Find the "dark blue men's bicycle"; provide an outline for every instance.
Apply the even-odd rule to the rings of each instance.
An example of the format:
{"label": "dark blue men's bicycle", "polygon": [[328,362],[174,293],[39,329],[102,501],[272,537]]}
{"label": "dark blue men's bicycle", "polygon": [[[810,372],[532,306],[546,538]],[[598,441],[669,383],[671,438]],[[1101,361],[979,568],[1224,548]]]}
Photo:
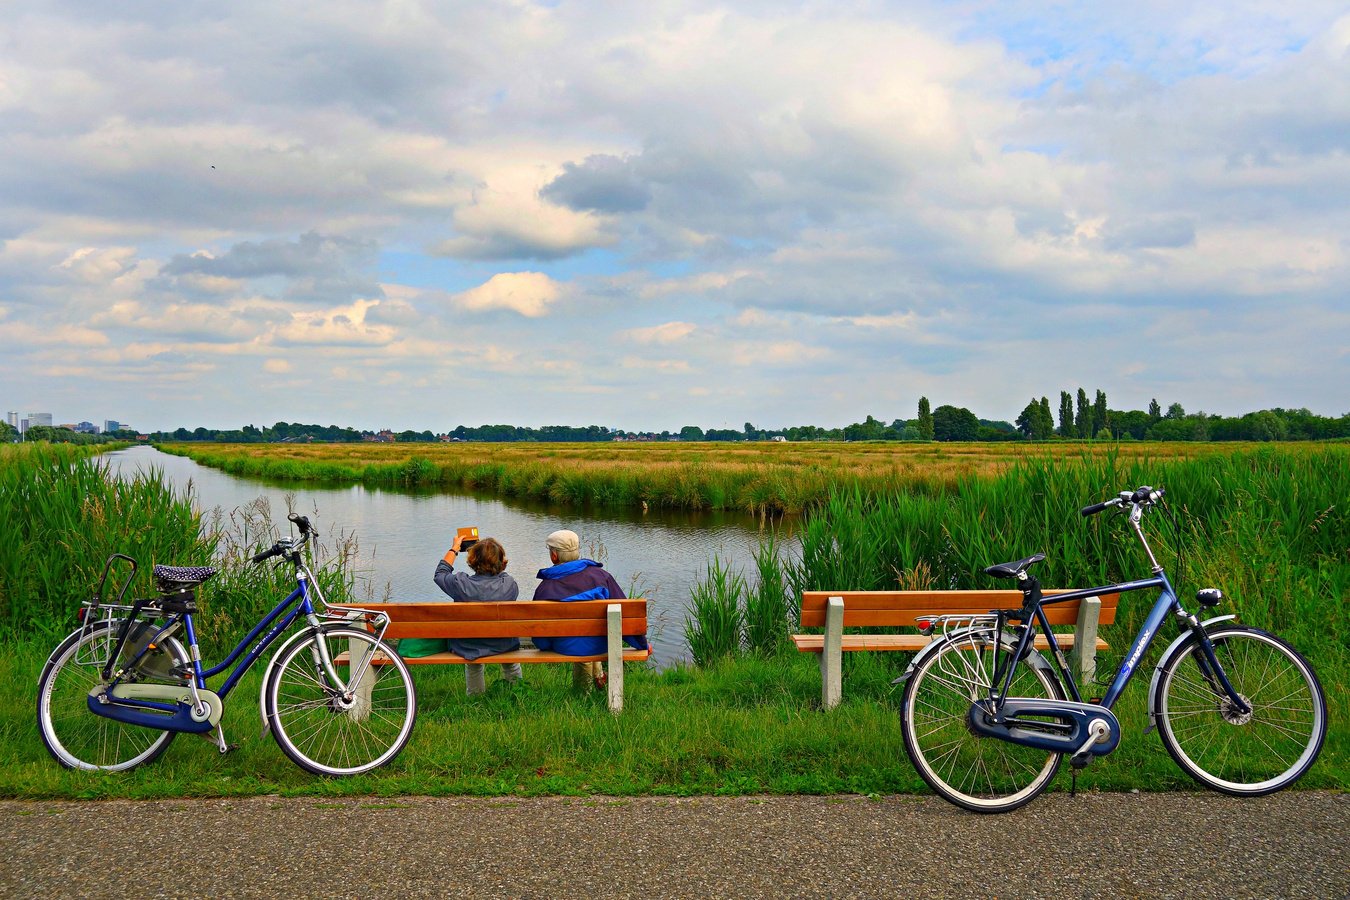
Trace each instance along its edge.
{"label": "dark blue men's bicycle", "polygon": [[[1310,665],[1283,640],[1267,632],[1235,623],[1233,614],[1202,620],[1184,608],[1147,542],[1141,524],[1146,512],[1162,504],[1163,490],[1144,487],[1080,510],[1085,517],[1113,508],[1125,512],[1152,566],[1153,577],[1045,597],[1029,568],[1046,557],[1042,554],[984,569],[989,576],[1017,579],[1023,594],[1023,607],[975,616],[937,616],[923,620],[926,632],[941,631],[944,637],[917,654],[903,676],[902,727],[906,751],[922,778],[944,799],[975,812],[1005,812],[1025,805],[1049,785],[1066,754],[1075,770],[1116,749],[1121,728],[1112,710],[1167,618],[1176,619],[1182,632],[1159,657],[1150,686],[1148,731],[1157,726],[1166,749],[1182,769],[1208,788],[1238,796],[1259,796],[1285,788],[1306,773],[1319,755],[1328,726],[1324,691]],[[1100,700],[1085,703],[1041,606],[1107,594],[1158,588],[1160,595]],[[1220,590],[1199,590],[1195,601],[1204,610],[1223,599]],[[1038,630],[1049,640],[1049,659],[1033,647]]]}

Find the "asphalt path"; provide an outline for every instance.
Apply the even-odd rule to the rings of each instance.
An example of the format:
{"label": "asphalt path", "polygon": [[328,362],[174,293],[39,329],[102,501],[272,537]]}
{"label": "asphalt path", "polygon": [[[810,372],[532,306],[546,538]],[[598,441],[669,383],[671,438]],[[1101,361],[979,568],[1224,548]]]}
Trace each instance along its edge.
{"label": "asphalt path", "polygon": [[258,798],[214,800],[67,802],[0,802],[0,897],[34,897],[590,897],[1305,897],[1350,897],[1350,794],[1293,791],[1252,801],[1202,793],[1049,795],[1008,816],[976,816],[931,797],[469,798]]}

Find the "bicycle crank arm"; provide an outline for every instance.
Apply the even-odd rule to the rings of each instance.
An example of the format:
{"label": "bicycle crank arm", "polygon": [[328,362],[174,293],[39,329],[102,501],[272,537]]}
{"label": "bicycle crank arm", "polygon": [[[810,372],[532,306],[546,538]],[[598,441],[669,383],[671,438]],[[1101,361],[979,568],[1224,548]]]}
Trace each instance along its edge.
{"label": "bicycle crank arm", "polygon": [[1121,730],[1117,719],[1108,708],[1094,704],[1031,698],[1007,698],[996,710],[986,699],[972,703],[968,716],[969,725],[975,733],[1019,745],[1064,754],[1101,756],[1111,753],[1119,744]]}

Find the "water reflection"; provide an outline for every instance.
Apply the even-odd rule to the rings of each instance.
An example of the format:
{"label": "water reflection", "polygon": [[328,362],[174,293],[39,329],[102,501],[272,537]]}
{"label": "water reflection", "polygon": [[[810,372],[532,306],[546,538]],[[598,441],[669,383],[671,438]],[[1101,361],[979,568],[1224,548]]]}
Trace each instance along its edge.
{"label": "water reflection", "polygon": [[683,624],[691,590],[715,553],[742,566],[751,562],[759,536],[760,521],[745,514],[656,510],[579,510],[526,501],[502,500],[488,496],[425,489],[403,490],[356,486],[332,487],[236,477],[148,447],[137,447],[106,455],[115,472],[130,473],[158,468],[178,488],[189,488],[203,512],[218,508],[225,514],[262,496],[269,501],[275,519],[284,520],[289,495],[299,512],[309,516],[326,541],[341,533],[356,535],[364,572],[357,588],[366,598],[406,600],[441,598],[431,576],[459,526],[477,525],[482,536],[496,537],[506,548],[510,561],[507,569],[519,583],[523,597],[531,596],[538,581],[534,574],[549,563],[543,537],[561,527],[580,534],[584,554],[602,561],[630,595],[648,597],[655,659],[663,667],[688,656]]}

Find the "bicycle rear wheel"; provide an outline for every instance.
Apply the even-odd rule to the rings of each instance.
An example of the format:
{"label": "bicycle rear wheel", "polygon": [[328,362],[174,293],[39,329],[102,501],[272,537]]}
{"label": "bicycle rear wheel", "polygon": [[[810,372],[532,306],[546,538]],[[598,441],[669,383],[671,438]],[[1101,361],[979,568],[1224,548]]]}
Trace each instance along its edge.
{"label": "bicycle rear wheel", "polygon": [[[400,752],[410,737],[416,711],[415,689],[407,667],[394,650],[365,631],[347,626],[328,626],[283,649],[275,663],[264,693],[264,712],[273,735],[283,752],[293,761],[311,773],[329,776],[356,775],[386,765]],[[349,697],[327,677],[319,658],[318,641],[326,641],[333,659],[347,651],[356,660],[378,653],[381,664],[367,666],[361,683]],[[334,667],[345,685],[349,683],[353,674],[348,658]]]}
{"label": "bicycle rear wheel", "polygon": [[[987,630],[952,635],[936,650],[922,660],[906,684],[902,702],[902,730],[906,752],[921,777],[938,794],[955,805],[977,813],[1009,812],[1029,802],[1051,782],[1060,767],[1061,755],[975,734],[968,721],[973,701],[988,699],[995,646],[993,633]],[[1017,667],[1008,695],[1044,699],[1065,699],[1058,681],[1047,669],[1023,660]],[[1011,645],[1005,642],[999,659],[1009,661]]]}
{"label": "bicycle rear wheel", "polygon": [[[64,767],[88,771],[123,771],[154,760],[164,752],[177,734],[117,721],[93,714],[87,706],[88,692],[103,683],[101,669],[111,647],[109,629],[120,628],[120,621],[93,623],[87,631],[71,633],[53,652],[39,678],[37,696],[37,719],[41,738],[47,750]],[[158,647],[143,658],[147,669],[167,672],[188,658],[181,644],[172,637],[160,640]]]}
{"label": "bicycle rear wheel", "polygon": [[1201,784],[1220,792],[1241,796],[1259,796],[1280,790],[1304,775],[1319,755],[1327,729],[1326,700],[1312,667],[1284,641],[1263,631],[1237,625],[1223,625],[1208,633],[1223,671],[1252,712],[1242,713],[1218,686],[1205,677],[1205,658],[1199,644],[1192,640],[1169,661],[1159,681],[1154,703],[1163,744],[1179,766]]}

